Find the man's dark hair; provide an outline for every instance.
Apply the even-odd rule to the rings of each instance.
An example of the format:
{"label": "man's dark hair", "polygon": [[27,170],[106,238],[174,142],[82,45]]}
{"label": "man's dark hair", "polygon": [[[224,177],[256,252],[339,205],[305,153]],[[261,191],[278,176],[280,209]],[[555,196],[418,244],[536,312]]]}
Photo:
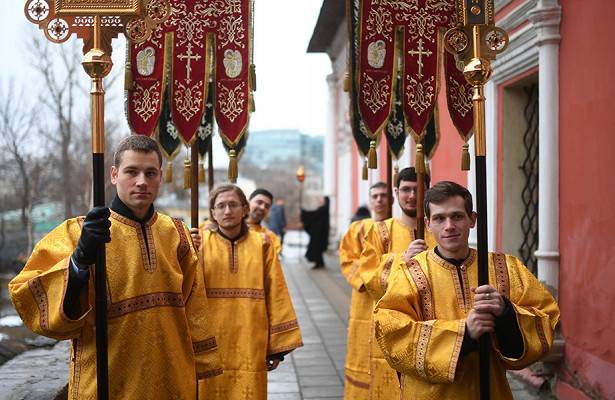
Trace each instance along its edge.
{"label": "man's dark hair", "polygon": [[249,197],[249,200],[251,200],[258,195],[263,195],[269,198],[273,204],[273,197],[272,193],[265,189],[261,188],[258,188],[254,190]]}
{"label": "man's dark hair", "polygon": [[464,187],[454,182],[448,181],[440,181],[431,188],[426,191],[424,201],[425,216],[429,219],[431,214],[429,204],[440,204],[450,198],[458,196],[463,198],[465,210],[468,216],[472,216],[473,207],[472,194]]}
{"label": "man's dark hair", "polygon": [[[401,181],[406,181],[417,182],[417,176],[416,171],[414,167],[408,167],[403,169],[398,173],[397,178],[395,184],[397,189],[399,188]],[[428,188],[430,184],[430,178],[428,174],[424,174],[424,182],[426,187]]]}
{"label": "man's dark hair", "polygon": [[123,139],[118,145],[114,154],[114,165],[117,169],[120,165],[123,152],[130,150],[143,153],[149,153],[154,152],[157,154],[159,161],[159,166],[162,166],[162,154],[156,141],[147,136],[141,135],[130,135]]}
{"label": "man's dark hair", "polygon": [[381,181],[380,181],[370,186],[369,191],[370,192],[372,191],[370,190],[381,188],[387,189],[387,184]]}

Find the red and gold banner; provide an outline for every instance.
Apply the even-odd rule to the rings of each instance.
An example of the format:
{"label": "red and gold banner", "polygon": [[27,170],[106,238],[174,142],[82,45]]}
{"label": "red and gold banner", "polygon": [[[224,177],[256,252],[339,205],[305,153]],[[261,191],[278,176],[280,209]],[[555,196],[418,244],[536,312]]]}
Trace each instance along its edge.
{"label": "red and gold banner", "polygon": [[361,117],[371,137],[376,137],[387,122],[391,114],[395,87],[394,77],[398,72],[397,58],[401,58],[400,85],[404,115],[409,129],[417,142],[421,142],[427,125],[432,117],[440,84],[440,59],[446,57],[445,78],[451,116],[461,135],[465,137],[471,135],[473,117],[472,113],[471,88],[460,70],[456,68],[454,58],[447,53],[443,55],[442,35],[451,27],[456,25],[455,0],[362,0],[360,15],[358,79],[358,104]]}
{"label": "red and gold banner", "polygon": [[[162,91],[164,78],[168,76],[171,93],[171,110],[173,122],[184,143],[189,144],[194,141],[203,116],[209,78],[212,73],[215,97],[214,105],[215,115],[220,134],[226,143],[234,147],[245,132],[248,124],[250,92],[255,89],[250,86],[251,0],[171,0],[171,15],[148,42],[131,46],[130,53],[133,87],[128,96],[128,113],[129,123],[136,133],[152,135],[162,104]],[[142,53],[148,48],[152,49],[146,54]],[[166,71],[165,65],[170,65],[170,70]]]}

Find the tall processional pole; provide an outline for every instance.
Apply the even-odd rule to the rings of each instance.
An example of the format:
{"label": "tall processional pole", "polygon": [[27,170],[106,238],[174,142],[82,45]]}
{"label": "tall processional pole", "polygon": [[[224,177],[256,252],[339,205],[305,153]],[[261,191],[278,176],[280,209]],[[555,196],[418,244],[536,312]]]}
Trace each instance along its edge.
{"label": "tall processional pole", "polygon": [[[457,60],[464,63],[463,73],[466,79],[473,89],[473,94],[472,98],[474,111],[475,159],[476,191],[478,222],[477,230],[478,250],[478,285],[485,285],[489,283],[488,260],[486,156],[485,107],[484,86],[491,76],[492,70],[490,61],[494,60],[497,54],[505,50],[508,44],[508,34],[503,30],[494,26],[494,0],[457,0],[458,26],[447,31],[444,37],[444,41],[447,51],[455,55]],[[490,399],[490,360],[491,344],[489,335],[483,335],[480,339],[479,348],[480,370],[480,400]]]}
{"label": "tall processional pole", "polygon": [[[137,42],[145,40],[156,26],[169,16],[169,3],[165,0],[100,0],[94,3],[87,0],[28,0],[25,5],[24,10],[27,18],[43,30],[48,40],[57,43],[66,42],[74,33],[84,41],[84,56],[82,64],[86,72],[91,77],[91,112],[93,191],[93,203],[95,207],[105,205],[104,184],[104,158],[105,148],[104,125],[104,91],[103,79],[112,70],[111,54],[112,50],[111,41],[123,30],[130,41]],[[95,266],[95,300],[97,395],[98,400],[107,400],[109,396],[107,337],[106,256],[104,245],[97,255]]]}

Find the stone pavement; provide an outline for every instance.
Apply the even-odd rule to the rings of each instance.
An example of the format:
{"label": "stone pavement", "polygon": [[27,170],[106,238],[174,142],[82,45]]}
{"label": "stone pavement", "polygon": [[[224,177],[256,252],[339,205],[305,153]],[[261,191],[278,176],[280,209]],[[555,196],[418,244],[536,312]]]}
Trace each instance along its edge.
{"label": "stone pavement", "polygon": [[[336,252],[330,252],[325,258],[327,269],[312,270],[307,262],[301,255],[303,253],[296,244],[303,243],[303,250],[307,243],[307,237],[302,235],[300,241],[296,232],[288,232],[285,239],[282,262],[288,286],[298,318],[305,345],[290,354],[277,370],[269,373],[269,399],[274,400],[322,399],[335,400],[343,398],[344,360],[346,349],[346,332],[351,291],[339,270],[339,262]],[[536,394],[517,378],[508,376],[515,400],[544,400],[552,397]]]}

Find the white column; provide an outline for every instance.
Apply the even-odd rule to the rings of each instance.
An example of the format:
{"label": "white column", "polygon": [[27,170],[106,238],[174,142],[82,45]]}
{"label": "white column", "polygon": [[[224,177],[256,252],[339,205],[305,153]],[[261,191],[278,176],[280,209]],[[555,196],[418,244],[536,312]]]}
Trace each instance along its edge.
{"label": "white column", "polygon": [[324,194],[330,196],[330,205],[331,221],[335,223],[337,220],[337,215],[338,199],[335,197],[337,184],[336,162],[337,122],[337,85],[335,73],[328,75],[326,79],[328,84],[329,94],[328,118],[327,129],[324,144],[323,177],[323,190]]}
{"label": "white column", "polygon": [[561,8],[557,0],[539,0],[536,8],[529,13],[528,17],[537,33],[537,43],[539,50],[539,213],[539,241],[538,248],[535,254],[538,261],[538,279],[545,284],[557,295],[559,271],[559,127],[559,45],[560,38],[559,29],[561,17]]}

